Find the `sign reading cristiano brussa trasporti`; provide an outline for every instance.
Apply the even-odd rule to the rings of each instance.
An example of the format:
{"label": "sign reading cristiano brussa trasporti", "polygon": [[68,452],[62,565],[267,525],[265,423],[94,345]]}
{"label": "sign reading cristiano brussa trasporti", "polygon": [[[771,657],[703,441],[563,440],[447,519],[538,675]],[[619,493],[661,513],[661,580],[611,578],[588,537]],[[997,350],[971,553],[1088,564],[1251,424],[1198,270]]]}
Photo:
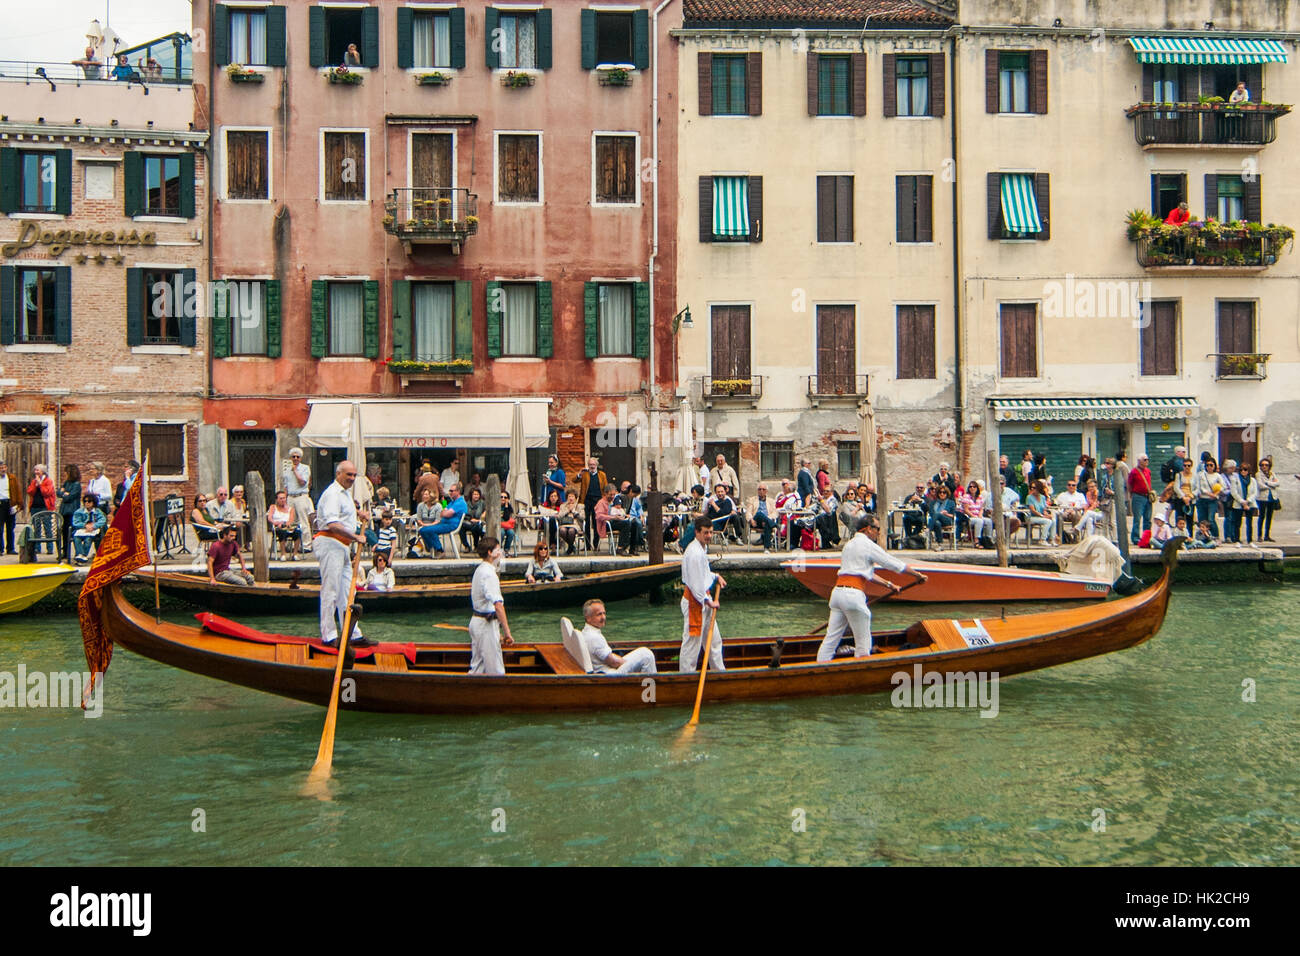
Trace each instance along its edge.
{"label": "sign reading cristiano brussa trasporti", "polygon": [[[157,245],[155,231],[122,230],[48,229],[35,221],[23,220],[17,238],[0,246],[0,256],[13,259],[24,250],[38,245],[47,246],[50,257],[57,258],[70,247],[79,247],[74,259],[79,264],[92,260],[102,264],[110,260],[119,265],[124,262],[123,247]],[[80,250],[84,247],[95,247],[91,254]]]}

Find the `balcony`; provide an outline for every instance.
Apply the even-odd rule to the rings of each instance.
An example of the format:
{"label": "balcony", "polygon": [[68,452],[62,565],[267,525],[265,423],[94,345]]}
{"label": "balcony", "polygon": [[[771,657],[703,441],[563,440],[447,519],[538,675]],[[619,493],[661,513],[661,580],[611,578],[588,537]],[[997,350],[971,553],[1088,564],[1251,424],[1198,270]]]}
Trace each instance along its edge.
{"label": "balcony", "polygon": [[1271,353],[1212,353],[1207,356],[1216,360],[1215,380],[1246,380],[1261,381],[1267,378],[1267,362],[1271,357]]}
{"label": "balcony", "polygon": [[1164,223],[1142,210],[1131,210],[1127,218],[1127,236],[1136,243],[1137,262],[1144,268],[1172,273],[1233,275],[1257,273],[1276,263],[1278,256],[1291,248],[1295,235],[1294,228],[1272,224],[1232,222],[1222,223],[1212,219],[1191,221],[1177,226]]}
{"label": "balcony", "polygon": [[732,378],[702,377],[702,398],[706,407],[710,407],[716,402],[730,402],[754,406],[762,396],[763,376],[751,376],[747,378]]}
{"label": "balcony", "polygon": [[836,375],[813,375],[807,377],[807,394],[813,407],[817,407],[823,401],[846,400],[858,400],[866,397],[868,393],[868,376],[864,374],[856,375],[840,374]]}
{"label": "balcony", "polygon": [[1144,103],[1127,108],[1126,113],[1134,122],[1134,137],[1143,150],[1192,146],[1252,150],[1273,142],[1276,137],[1276,118],[1290,112],[1291,107],[1285,104],[1251,103],[1233,105],[1224,103],[1190,103],[1164,104]]}
{"label": "balcony", "polygon": [[388,359],[383,363],[388,370],[398,376],[403,389],[426,382],[451,382],[457,390],[462,388],[464,379],[473,374],[473,365],[470,359],[450,359],[439,361],[399,360]]}
{"label": "balcony", "polygon": [[427,188],[397,188],[385,200],[384,229],[400,240],[407,255],[411,254],[413,245],[448,245],[453,254],[459,255],[466,239],[478,231],[477,196],[464,188],[431,187]]}

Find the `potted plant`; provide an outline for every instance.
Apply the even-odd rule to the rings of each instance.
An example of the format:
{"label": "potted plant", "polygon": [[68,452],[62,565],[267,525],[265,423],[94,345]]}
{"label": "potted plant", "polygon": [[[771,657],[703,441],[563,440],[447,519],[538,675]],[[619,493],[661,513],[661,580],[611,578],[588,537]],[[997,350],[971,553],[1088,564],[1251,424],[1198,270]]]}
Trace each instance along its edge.
{"label": "potted plant", "polygon": [[451,81],[451,76],[439,71],[417,75],[417,85],[428,86],[442,86],[449,85]]}
{"label": "potted plant", "polygon": [[529,87],[533,85],[535,81],[534,75],[528,73],[518,72],[511,70],[506,73],[503,78],[503,85],[509,88],[518,88]]}
{"label": "potted plant", "polygon": [[226,67],[226,71],[231,81],[235,83],[260,83],[264,81],[264,75],[241,64],[235,63],[231,63]]}
{"label": "potted plant", "polygon": [[390,358],[384,362],[389,370],[398,373],[462,374],[472,372],[473,368],[472,361],[467,359],[458,359],[443,361],[396,360]]}
{"label": "potted plant", "polygon": [[598,73],[599,81],[602,85],[615,86],[630,86],[632,79],[631,71],[625,67],[615,66],[601,69]]}
{"label": "potted plant", "polygon": [[749,392],[752,386],[752,379],[713,379],[712,384],[712,390],[715,394],[726,395],[732,395]]}
{"label": "potted plant", "polygon": [[351,85],[357,85],[361,83],[363,78],[362,74],[349,70],[347,66],[341,64],[340,66],[330,69],[327,74],[328,81],[332,84]]}

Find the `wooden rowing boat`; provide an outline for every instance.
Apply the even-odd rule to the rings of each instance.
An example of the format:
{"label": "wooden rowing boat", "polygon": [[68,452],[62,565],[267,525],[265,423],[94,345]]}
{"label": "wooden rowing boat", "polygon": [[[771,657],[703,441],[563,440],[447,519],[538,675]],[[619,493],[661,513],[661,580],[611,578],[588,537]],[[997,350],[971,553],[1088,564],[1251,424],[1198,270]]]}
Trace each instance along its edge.
{"label": "wooden rowing boat", "polygon": [[[608,602],[656,592],[663,584],[679,579],[681,570],[676,563],[641,566],[566,577],[559,582],[530,584],[521,579],[501,581],[502,591],[508,608],[576,608],[591,597]],[[296,586],[281,581],[245,586],[211,583],[203,575],[166,572],[158,575],[160,591],[202,607],[238,613],[291,613],[316,611],[319,606],[319,581],[301,581]],[[367,616],[383,611],[468,610],[470,582],[400,585],[390,592],[358,591],[357,596]]]}
{"label": "wooden rowing boat", "polygon": [[77,570],[74,565],[62,564],[42,565],[29,563],[0,566],[0,614],[15,613],[26,609],[42,599],[58,587]]}
{"label": "wooden rowing boat", "polygon": [[[890,691],[899,672],[947,675],[979,671],[1008,676],[1124,649],[1146,641],[1158,631],[1166,614],[1177,544],[1166,546],[1164,572],[1156,584],[1132,597],[1058,611],[980,620],[924,619],[905,629],[876,634],[878,654],[817,664],[814,657],[821,637],[809,635],[785,638],[779,666],[772,666],[779,638],[732,638],[723,644],[727,670],[710,675],[705,696],[711,702]],[[356,690],[341,706],[368,711],[429,714],[603,710],[692,705],[698,676],[676,673],[677,639],[651,644],[661,671],[650,684],[643,675],[613,676],[588,675],[559,642],[516,645],[505,649],[505,677],[469,676],[469,647],[464,644],[383,645],[351,668]],[[308,639],[246,631],[242,637],[225,636],[214,628],[240,633],[240,626],[207,616],[210,627],[199,628],[161,622],[131,606],[115,583],[104,603],[103,623],[107,636],[128,650],[181,669],[322,706],[328,702],[335,657]]]}
{"label": "wooden rowing boat", "polygon": [[[1103,599],[1110,593],[1111,584],[1103,579],[1046,571],[953,563],[918,561],[908,563],[926,575],[929,580],[908,588],[900,595],[885,598],[889,600],[924,603],[1039,601]],[[839,566],[839,557],[796,558],[781,565],[813,593],[826,598],[830,596]],[[901,586],[915,580],[910,576],[878,568],[874,574]],[[869,598],[886,594],[887,588],[877,580],[867,584]]]}

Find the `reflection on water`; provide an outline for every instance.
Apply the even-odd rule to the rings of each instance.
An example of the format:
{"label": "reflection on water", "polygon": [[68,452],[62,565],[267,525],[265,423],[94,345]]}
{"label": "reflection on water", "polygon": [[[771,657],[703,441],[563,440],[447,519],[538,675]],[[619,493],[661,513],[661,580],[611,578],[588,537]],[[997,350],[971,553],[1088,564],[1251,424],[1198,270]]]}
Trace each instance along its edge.
{"label": "reflection on water", "polygon": [[[825,864],[1297,864],[1297,779],[1300,625],[1292,625],[1296,589],[1240,587],[1178,591],[1161,634],[1142,647],[1005,681],[997,719],[980,719],[977,710],[895,710],[884,696],[705,706],[700,727],[684,746],[677,745],[686,710],[540,716],[418,717],[341,713],[329,803],[298,796],[318,745],[324,711],[171,669],[121,652],[108,672],[104,717],[89,721],[75,711],[0,709],[0,862],[45,864],[720,863]],[[0,670],[84,668],[75,617],[5,617],[0,634]],[[728,602],[720,619],[724,635],[797,633],[824,621],[824,604],[812,598]],[[652,607],[638,600],[611,605],[610,637],[642,641],[681,633],[675,605]],[[447,615],[370,618],[366,633],[380,639],[449,640],[455,632],[430,629],[431,620],[464,622]],[[997,608],[878,607],[878,629],[930,616],[996,614]],[[520,640],[557,639],[554,613],[513,613],[511,621]],[[269,630],[304,632],[302,619],[248,618]],[[1241,701],[1245,678],[1257,682],[1257,703]],[[207,831],[191,828],[201,808]]]}

